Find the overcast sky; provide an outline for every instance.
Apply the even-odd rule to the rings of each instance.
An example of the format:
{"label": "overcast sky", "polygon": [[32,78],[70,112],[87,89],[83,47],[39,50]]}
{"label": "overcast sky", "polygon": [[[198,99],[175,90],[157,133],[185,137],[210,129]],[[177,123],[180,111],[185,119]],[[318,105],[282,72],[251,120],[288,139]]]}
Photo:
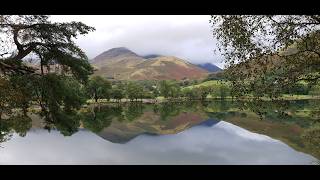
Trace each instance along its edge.
{"label": "overcast sky", "polygon": [[105,15],[106,16],[98,15],[56,15],[51,17],[52,21],[64,22],[75,21],[80,21],[88,25],[96,28],[96,31],[90,33],[84,36],[79,37],[76,41],[81,48],[86,52],[89,58],[93,58],[99,54],[111,48],[118,47],[126,47],[140,55],[157,54],[174,56],[185,59],[195,64],[199,63],[210,62],[220,67],[223,67],[222,58],[218,53],[214,54],[215,44],[215,40],[212,35],[209,15],[197,15],[193,16],[187,15],[180,16],[158,15],[139,15],[127,16],[121,15],[117,16]]}

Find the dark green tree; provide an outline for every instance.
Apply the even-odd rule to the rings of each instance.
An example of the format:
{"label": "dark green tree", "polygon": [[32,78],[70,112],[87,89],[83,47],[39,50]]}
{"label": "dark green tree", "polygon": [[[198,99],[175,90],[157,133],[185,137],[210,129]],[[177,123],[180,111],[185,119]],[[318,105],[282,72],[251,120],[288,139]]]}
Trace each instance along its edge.
{"label": "dark green tree", "polygon": [[96,101],[94,102],[98,102],[99,99],[103,99],[104,98],[108,100],[110,99],[111,93],[111,83],[106,79],[100,76],[94,76],[90,78],[88,84],[87,82],[86,88],[85,88],[88,95]]}
{"label": "dark green tree", "polygon": [[13,132],[17,133],[20,136],[24,137],[29,129],[30,129],[32,125],[32,121],[30,117],[27,116],[22,113],[23,114],[20,113],[16,114],[12,114],[9,118],[1,119],[0,120],[0,143],[3,142],[10,140],[11,137]]}
{"label": "dark green tree", "polygon": [[145,107],[142,103],[129,103],[124,110],[124,115],[126,120],[132,121],[138,118],[143,115],[143,111]]}
{"label": "dark green tree", "polygon": [[224,84],[221,84],[219,88],[220,96],[221,99],[225,99],[230,93],[230,90],[228,86]]}
{"label": "dark green tree", "polygon": [[[59,116],[65,113],[70,114],[72,110],[80,107],[79,105],[84,102],[77,96],[78,92],[78,88],[72,88],[75,84],[84,83],[87,81],[89,75],[93,73],[93,69],[90,64],[86,55],[73,41],[77,36],[86,34],[95,29],[80,22],[60,23],[54,23],[49,20],[49,16],[39,15],[20,15],[16,16],[6,15],[1,15],[0,18],[0,77],[0,86],[6,89],[6,98],[0,102],[0,106],[5,106],[6,114],[13,108],[21,108],[25,113],[32,103],[36,103],[42,108],[41,115],[45,116],[48,121],[53,122],[59,119]],[[31,64],[25,60],[31,58],[35,59]],[[77,81],[71,83],[69,77]],[[4,113],[2,109],[0,113]]]}
{"label": "dark green tree", "polygon": [[311,88],[310,89],[308,94],[314,96],[320,96],[320,85],[316,85]]}
{"label": "dark green tree", "polygon": [[169,81],[164,80],[160,82],[159,87],[160,94],[166,98],[169,97],[170,90],[170,86]]}
{"label": "dark green tree", "polygon": [[90,130],[96,133],[98,133],[104,129],[105,128],[111,125],[112,120],[117,116],[121,115],[121,112],[116,111],[121,107],[98,106],[94,106],[90,108],[89,108],[84,112],[81,113],[81,114],[83,125],[85,128]]}
{"label": "dark green tree", "polygon": [[125,90],[118,88],[120,87],[114,87],[113,89],[112,87],[111,97],[119,102],[121,102],[121,99],[124,98],[124,94],[125,96],[124,91]]}
{"label": "dark green tree", "polygon": [[139,84],[135,82],[132,81],[127,84],[126,93],[128,97],[130,100],[131,101],[135,100],[136,101],[143,98],[143,91],[144,93],[143,87]]}
{"label": "dark green tree", "polygon": [[180,96],[181,92],[180,86],[179,86],[177,82],[174,81],[164,80],[159,83],[159,88],[160,94],[166,98],[176,98]]}
{"label": "dark green tree", "polygon": [[163,104],[159,105],[159,110],[158,110],[160,117],[160,119],[164,121],[169,120],[169,119],[178,115],[179,115],[182,109],[181,106],[173,103],[161,103]]}
{"label": "dark green tree", "polygon": [[211,87],[207,86],[201,86],[199,87],[194,89],[195,92],[198,93],[201,101],[204,101],[211,92],[212,91]]}
{"label": "dark green tree", "polygon": [[195,91],[193,89],[189,88],[184,88],[181,93],[182,93],[182,96],[189,99],[190,100],[192,100],[197,99],[197,95]]}

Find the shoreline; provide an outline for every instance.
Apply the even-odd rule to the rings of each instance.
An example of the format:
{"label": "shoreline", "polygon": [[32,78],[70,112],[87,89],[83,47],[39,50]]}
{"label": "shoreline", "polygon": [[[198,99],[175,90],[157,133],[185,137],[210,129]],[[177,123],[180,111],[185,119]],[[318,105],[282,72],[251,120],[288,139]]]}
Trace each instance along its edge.
{"label": "shoreline", "polygon": [[[113,99],[108,100],[104,99],[99,99],[97,103],[95,101],[91,99],[87,100],[86,104],[90,105],[91,104],[99,103],[108,104],[122,104],[133,103],[152,104],[169,103],[173,103],[194,102],[198,101],[199,102],[203,101],[203,102],[224,101],[238,101],[251,100],[255,100],[255,98],[253,97],[233,98],[231,97],[227,97],[223,98],[206,98],[205,100],[197,99],[188,99],[184,98],[170,99],[161,98],[151,99],[140,99],[137,101],[131,101],[128,99],[122,99],[120,102]],[[280,98],[276,99],[265,98],[265,97],[256,100],[267,101],[273,101],[271,100],[279,101],[283,100],[287,101],[292,100],[320,100],[320,96],[299,95],[295,95],[291,96],[290,95],[288,96],[284,96]]]}

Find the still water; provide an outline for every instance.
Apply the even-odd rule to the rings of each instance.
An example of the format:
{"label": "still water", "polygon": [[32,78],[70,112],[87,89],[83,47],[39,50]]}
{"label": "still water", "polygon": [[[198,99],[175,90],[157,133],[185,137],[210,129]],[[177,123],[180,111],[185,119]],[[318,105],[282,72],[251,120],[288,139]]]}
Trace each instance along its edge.
{"label": "still water", "polygon": [[91,106],[83,109],[75,116],[67,121],[47,122],[40,118],[36,114],[30,113],[29,118],[18,118],[1,122],[0,159],[0,164],[315,164],[319,163],[320,152],[319,145],[319,109],[320,101],[310,100],[308,101],[249,102],[216,101],[208,103],[169,103],[157,105],[145,105],[139,104]]}

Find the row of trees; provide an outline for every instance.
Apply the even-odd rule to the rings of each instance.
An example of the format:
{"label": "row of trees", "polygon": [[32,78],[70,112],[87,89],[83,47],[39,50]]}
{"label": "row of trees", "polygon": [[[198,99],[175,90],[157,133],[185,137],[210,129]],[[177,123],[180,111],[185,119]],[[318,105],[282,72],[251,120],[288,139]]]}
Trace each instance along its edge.
{"label": "row of trees", "polygon": [[[144,99],[155,99],[160,96],[162,96],[169,100],[185,99],[192,100],[206,100],[209,95],[213,98],[219,98],[223,99],[229,96],[233,96],[233,92],[230,86],[225,83],[218,83],[210,85],[200,85],[195,84],[192,86],[186,86],[180,81],[167,80],[159,81],[115,81],[111,82],[104,78],[100,76],[94,76],[88,80],[90,81],[84,87],[84,91],[86,95],[86,98],[94,99],[96,103],[100,99],[106,99],[108,100],[113,99],[119,102],[125,98],[131,101],[136,101]],[[305,83],[296,83],[292,88],[282,92],[282,94],[309,95],[317,96],[320,92],[319,86],[310,86]]]}
{"label": "row of trees", "polygon": [[114,99],[118,101],[121,101],[121,99],[126,98],[130,99],[130,101],[138,101],[138,99],[141,99],[146,98],[150,96],[146,90],[143,86],[137,83],[133,82],[126,83],[122,82],[118,82],[117,84],[113,85],[112,86],[111,82],[104,78],[100,76],[93,76],[93,77],[89,79],[89,81],[87,85],[85,85],[83,89],[88,98],[94,99],[96,103],[100,99],[108,99],[106,100]]}
{"label": "row of trees", "polygon": [[125,97],[131,101],[137,101],[143,99],[154,99],[160,96],[162,96],[167,99],[172,100],[180,98],[186,98],[190,100],[205,100],[209,94],[214,97],[219,97],[224,98],[230,94],[230,91],[227,85],[222,84],[216,87],[207,86],[191,87],[181,87],[179,82],[175,81],[165,80],[158,82],[152,82],[144,81],[138,82],[134,81],[124,82],[119,81],[119,82],[113,84],[106,79],[100,76],[93,76],[89,81],[87,85],[83,88],[88,99],[94,99],[96,103],[100,99],[106,99],[108,100],[113,99],[119,102]]}

